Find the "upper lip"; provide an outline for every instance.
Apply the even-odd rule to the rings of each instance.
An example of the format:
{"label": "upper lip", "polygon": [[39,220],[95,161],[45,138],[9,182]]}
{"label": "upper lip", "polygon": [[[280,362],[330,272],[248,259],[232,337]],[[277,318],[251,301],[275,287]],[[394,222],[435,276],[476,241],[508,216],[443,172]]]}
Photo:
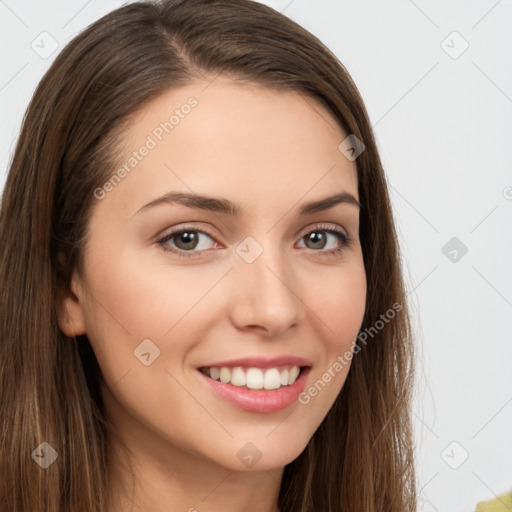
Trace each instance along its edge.
{"label": "upper lip", "polygon": [[290,355],[285,355],[276,357],[268,358],[258,356],[241,358],[222,361],[218,361],[201,367],[236,367],[240,366],[264,368],[271,368],[284,365],[301,366],[312,366],[312,363],[308,360],[301,357]]}

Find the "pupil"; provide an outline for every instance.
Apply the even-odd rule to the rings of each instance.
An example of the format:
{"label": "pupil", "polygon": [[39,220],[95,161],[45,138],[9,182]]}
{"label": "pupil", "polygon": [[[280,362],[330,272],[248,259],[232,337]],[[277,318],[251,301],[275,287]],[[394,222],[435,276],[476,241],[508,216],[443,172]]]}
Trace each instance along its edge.
{"label": "pupil", "polygon": [[[181,248],[194,249],[197,244],[197,237],[195,233],[191,232],[184,232],[179,235],[178,240],[180,244],[186,246]],[[192,244],[192,247],[190,247],[190,244]]]}
{"label": "pupil", "polygon": [[309,240],[315,244],[320,244],[320,246],[314,248],[323,248],[323,246],[322,242],[325,242],[325,236],[319,232],[314,232],[310,234],[309,239]]}

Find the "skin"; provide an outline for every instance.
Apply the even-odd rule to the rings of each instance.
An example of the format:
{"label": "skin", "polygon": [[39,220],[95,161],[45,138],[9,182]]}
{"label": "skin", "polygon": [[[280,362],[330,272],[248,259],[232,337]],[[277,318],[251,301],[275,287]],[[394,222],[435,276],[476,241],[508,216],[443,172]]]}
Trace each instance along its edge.
{"label": "skin", "polygon": [[[323,105],[295,92],[270,90],[254,84],[238,83],[227,77],[219,77],[211,83],[200,81],[168,91],[148,104],[128,121],[129,130],[123,141],[124,162],[169,115],[193,95],[199,104],[115,187],[95,203],[89,229],[83,274],[74,271],[71,288],[59,304],[59,327],[69,336],[87,333],[105,379],[102,389],[107,411],[120,436],[130,450],[137,483],[132,490],[126,479],[126,456],[115,439],[110,442],[115,461],[111,466],[111,512],[125,510],[278,512],[277,500],[283,467],[300,455],[338,396],[350,366],[346,365],[306,406],[296,402],[286,410],[263,414],[240,410],[215,395],[198,375],[198,367],[217,361],[249,356],[299,355],[313,362],[306,390],[347,350],[351,350],[363,319],[366,296],[366,279],[359,237],[359,207],[344,202],[324,211],[300,217],[297,212],[299,205],[344,191],[358,198],[356,165],[337,149],[346,135]],[[142,206],[169,191],[192,192],[231,200],[245,209],[238,217],[166,203],[136,214]],[[203,253],[190,259],[166,252],[157,241],[174,229],[187,225],[204,232],[195,251]],[[150,339],[160,350],[160,356],[146,367],[133,353],[143,339]],[[249,235],[264,249],[251,265],[237,254],[236,247]],[[339,254],[320,255],[343,244],[336,236],[314,228],[321,224],[341,229],[353,239]],[[249,441],[262,455],[253,467],[246,467],[236,454]],[[308,241],[311,230],[328,236],[324,246]],[[185,250],[177,237],[165,243],[176,250]]]}

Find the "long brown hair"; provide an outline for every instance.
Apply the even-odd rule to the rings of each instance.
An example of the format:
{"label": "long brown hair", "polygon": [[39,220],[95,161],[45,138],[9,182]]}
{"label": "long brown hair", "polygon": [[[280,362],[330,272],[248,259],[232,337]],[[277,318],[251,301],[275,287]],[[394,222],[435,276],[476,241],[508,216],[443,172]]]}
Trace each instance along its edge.
{"label": "long brown hair", "polygon": [[[333,406],[301,455],[285,467],[279,498],[280,512],[401,512],[417,510],[409,405],[413,378],[413,348],[398,245],[385,177],[368,117],[361,96],[345,68],[319,40],[297,24],[267,6],[248,0],[165,0],[161,2],[134,2],[111,12],[83,31],[62,50],[39,84],[26,113],[6,183],[0,217],[0,406],[0,509],[4,512],[106,512],[108,504],[107,443],[110,428],[99,391],[101,374],[86,335],[71,340],[58,328],[56,304],[59,287],[68,285],[73,268],[82,269],[84,246],[96,188],[112,176],[127,117],[163,91],[203,77],[224,74],[280,90],[298,91],[325,104],[347,134],[353,134],[366,145],[357,162],[360,214],[360,236],[368,285],[367,304],[361,331],[376,332],[354,357],[345,383]],[[32,460],[33,451],[45,441],[58,451],[58,462],[44,470]],[[381,317],[393,304],[401,306],[391,322],[382,323]]]}

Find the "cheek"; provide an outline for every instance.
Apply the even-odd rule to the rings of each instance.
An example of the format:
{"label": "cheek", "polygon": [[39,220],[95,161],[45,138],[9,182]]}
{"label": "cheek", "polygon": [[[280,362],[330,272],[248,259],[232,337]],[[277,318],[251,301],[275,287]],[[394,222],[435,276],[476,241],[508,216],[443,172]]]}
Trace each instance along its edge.
{"label": "cheek", "polygon": [[323,339],[327,349],[329,357],[333,358],[333,353],[347,350],[355,340],[361,327],[366,305],[366,278],[363,261],[355,261],[350,265],[340,269],[339,274],[326,274],[316,287],[307,304],[312,309],[312,317],[318,317],[315,323],[321,330]]}
{"label": "cheek", "polygon": [[362,259],[341,268],[339,273],[328,276],[318,281],[314,293],[310,295],[310,322],[314,327],[318,342],[322,344],[321,358],[318,365],[313,369],[304,392],[299,398],[299,402],[308,408],[311,428],[315,429],[328,412],[342,388],[351,366],[354,345],[363,320],[366,303],[366,277]]}
{"label": "cheek", "polygon": [[163,261],[149,263],[126,253],[115,260],[99,262],[90,261],[87,285],[90,299],[87,303],[86,314],[87,332],[107,382],[114,383],[129,370],[141,366],[134,353],[145,339],[151,340],[160,351],[158,364],[170,369],[182,363],[188,351],[193,348],[208,324],[215,316],[215,308],[219,306],[218,295],[211,293],[227,269],[205,265],[166,265]]}
{"label": "cheek", "polygon": [[[90,298],[87,302],[87,334],[93,348],[106,384],[115,398],[110,403],[110,407],[117,407],[116,402],[122,404],[122,408],[150,428],[155,429],[164,437],[169,434],[169,411],[178,416],[188,420],[177,424],[171,429],[182,434],[183,439],[187,438],[187,425],[204,423],[203,409],[192,400],[180,383],[184,380],[180,367],[185,362],[187,354],[196,344],[203,329],[201,320],[208,321],[212,305],[203,299],[223,274],[222,270],[216,271],[183,266],[172,269],[162,264],[153,265],[143,264],[137,258],[126,255],[117,260],[97,266],[93,260],[89,264],[88,285]],[[142,353],[149,353],[150,363],[144,365]]]}
{"label": "cheek", "polygon": [[154,265],[139,261],[136,257],[124,257],[109,265],[97,266],[91,264],[90,283],[94,295],[97,300],[92,302],[90,310],[106,327],[122,333],[125,338],[128,333],[134,340],[141,336],[162,338],[196,305],[201,301],[218,279],[217,272],[202,270],[197,266],[177,266],[173,269],[161,263]]}

